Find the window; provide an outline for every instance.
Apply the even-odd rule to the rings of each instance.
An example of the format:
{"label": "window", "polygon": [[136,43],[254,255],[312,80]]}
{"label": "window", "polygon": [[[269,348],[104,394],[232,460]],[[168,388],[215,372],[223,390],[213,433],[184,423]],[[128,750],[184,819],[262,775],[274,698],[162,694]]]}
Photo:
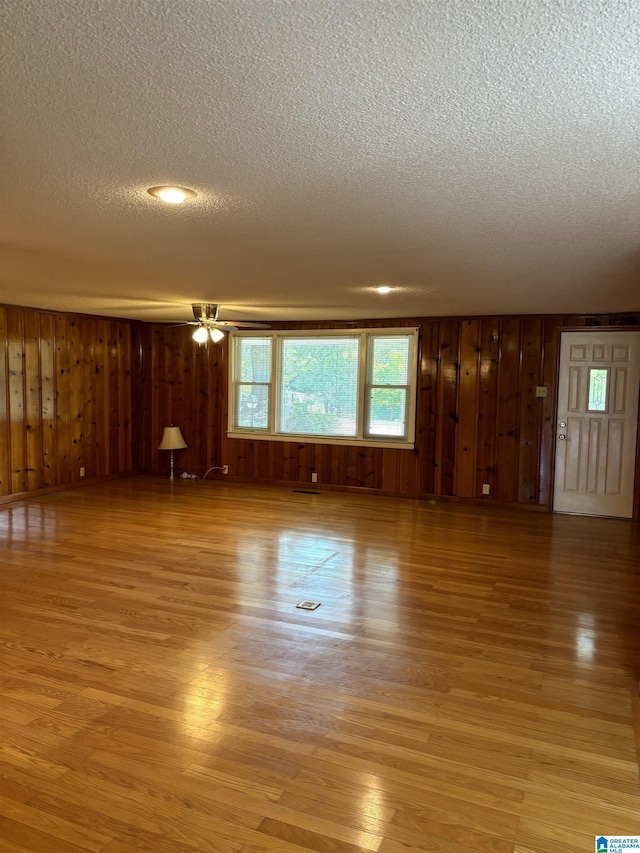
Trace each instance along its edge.
{"label": "window", "polygon": [[235,364],[237,368],[234,381],[236,391],[235,396],[236,408],[235,423],[238,428],[259,429],[267,429],[271,396],[270,392],[271,378],[271,337],[235,338]]}
{"label": "window", "polygon": [[590,368],[589,373],[588,406],[587,407],[587,412],[606,412],[607,408],[608,369]]}
{"label": "window", "polygon": [[298,437],[313,441],[405,447],[413,447],[417,345],[417,329],[402,328],[352,331],[276,332],[239,332],[232,335],[230,374],[229,434],[233,436],[285,440]]}

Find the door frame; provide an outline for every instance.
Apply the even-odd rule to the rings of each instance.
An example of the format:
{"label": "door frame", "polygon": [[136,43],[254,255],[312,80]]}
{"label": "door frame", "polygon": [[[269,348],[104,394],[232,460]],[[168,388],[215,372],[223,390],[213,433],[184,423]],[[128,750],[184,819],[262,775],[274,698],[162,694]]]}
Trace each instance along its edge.
{"label": "door frame", "polygon": [[[553,436],[550,449],[551,458],[550,463],[549,504],[548,509],[552,514],[554,504],[556,447],[558,440],[557,419],[559,379],[561,366],[560,357],[562,332],[579,332],[640,332],[640,325],[591,325],[557,326],[557,338],[555,343],[557,366],[555,374],[555,386],[553,390],[552,422]],[[619,519],[623,521],[640,522],[640,402],[637,416],[638,422],[636,440],[636,451],[633,506],[631,519]]]}

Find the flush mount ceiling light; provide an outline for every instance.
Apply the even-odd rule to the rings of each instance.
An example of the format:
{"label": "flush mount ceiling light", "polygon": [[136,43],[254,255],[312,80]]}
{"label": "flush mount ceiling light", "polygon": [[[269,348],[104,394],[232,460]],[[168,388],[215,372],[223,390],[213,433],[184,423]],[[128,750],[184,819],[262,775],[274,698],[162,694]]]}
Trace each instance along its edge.
{"label": "flush mount ceiling light", "polygon": [[188,188],[171,186],[158,186],[149,188],[147,192],[151,195],[169,204],[179,204],[196,196],[196,192]]}
{"label": "flush mount ceiling light", "polygon": [[374,288],[378,294],[386,294],[390,293],[393,289],[392,287],[385,285]]}

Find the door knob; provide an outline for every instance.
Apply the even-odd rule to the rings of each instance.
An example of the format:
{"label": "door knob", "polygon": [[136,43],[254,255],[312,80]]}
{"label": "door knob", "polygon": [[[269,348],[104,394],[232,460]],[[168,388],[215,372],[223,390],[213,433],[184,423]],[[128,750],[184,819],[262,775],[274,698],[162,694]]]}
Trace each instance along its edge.
{"label": "door knob", "polygon": [[561,433],[562,434],[559,434],[558,438],[563,441],[566,440],[566,435]]}
{"label": "door knob", "polygon": [[566,422],[560,422],[559,426],[561,427],[559,428],[565,428],[566,426]]}

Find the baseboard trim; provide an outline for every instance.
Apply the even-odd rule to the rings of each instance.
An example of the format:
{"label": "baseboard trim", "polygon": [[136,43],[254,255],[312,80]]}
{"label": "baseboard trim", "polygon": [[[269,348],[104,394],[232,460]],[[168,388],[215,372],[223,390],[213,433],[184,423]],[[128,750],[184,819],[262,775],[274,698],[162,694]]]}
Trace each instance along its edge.
{"label": "baseboard trim", "polygon": [[388,490],[338,484],[312,483],[305,481],[281,480],[276,479],[244,477],[235,475],[226,475],[216,474],[206,478],[206,482],[220,482],[228,484],[236,483],[241,484],[268,485],[294,489],[310,489],[321,492],[344,492],[365,495],[424,501],[438,503],[456,503],[484,508],[507,509],[513,509],[548,513],[552,511],[547,505],[538,505],[501,502],[485,498],[473,498],[412,492],[400,493]]}
{"label": "baseboard trim", "polygon": [[140,471],[129,471],[124,473],[112,474],[95,478],[84,478],[80,481],[66,484],[60,484],[42,487],[38,489],[15,493],[8,495],[0,496],[0,506],[9,503],[41,497],[59,492],[81,488],[119,479],[122,479],[138,475]]}

